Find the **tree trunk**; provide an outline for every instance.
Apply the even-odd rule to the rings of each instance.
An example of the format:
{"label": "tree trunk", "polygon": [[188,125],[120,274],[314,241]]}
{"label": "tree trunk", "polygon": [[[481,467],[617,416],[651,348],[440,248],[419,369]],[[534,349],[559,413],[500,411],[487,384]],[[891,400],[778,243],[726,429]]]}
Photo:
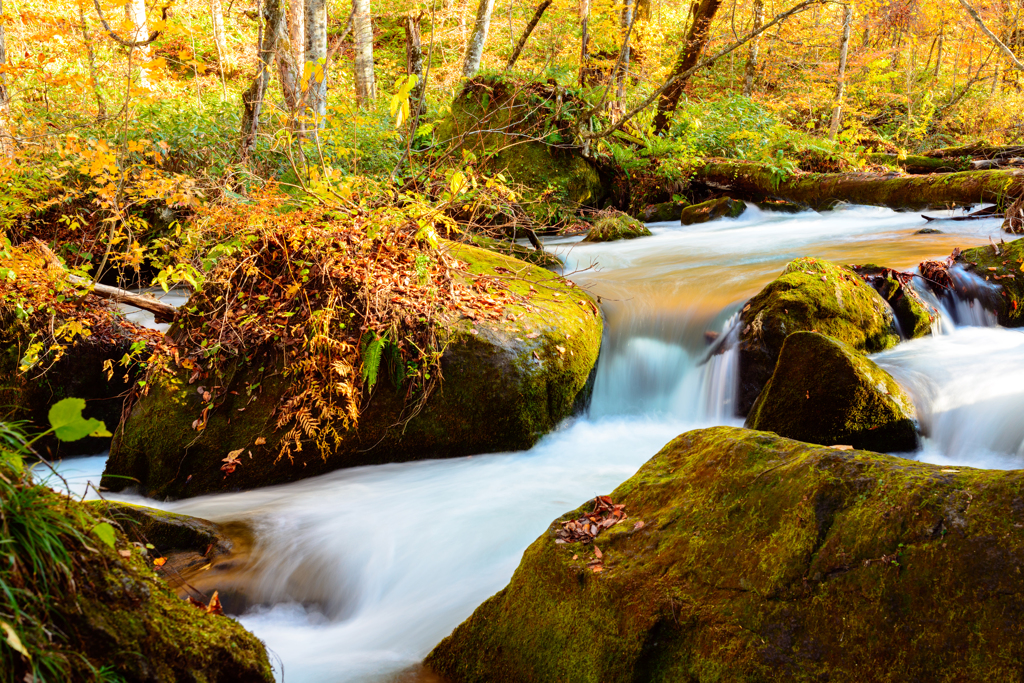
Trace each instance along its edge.
{"label": "tree trunk", "polygon": [[579,84],[582,86],[586,84],[586,80],[587,64],[589,56],[588,49],[588,29],[590,6],[589,0],[581,0],[580,14],[581,30],[580,64],[579,69]]}
{"label": "tree trunk", "polygon": [[773,168],[758,163],[715,160],[691,168],[693,182],[708,184],[737,198],[756,200],[767,198],[785,200],[809,206],[817,210],[827,209],[840,202],[887,207],[897,210],[915,210],[938,209],[975,204],[981,202],[1006,202],[1008,197],[1017,197],[1024,193],[1024,170],[973,171],[910,177],[863,173],[821,174],[817,173],[792,174],[781,181]]}
{"label": "tree trunk", "polygon": [[621,27],[624,29],[625,37],[621,50],[618,72],[615,76],[617,81],[616,102],[616,110],[622,114],[625,110],[624,102],[625,96],[625,86],[629,70],[630,56],[630,49],[629,38],[631,33],[630,29],[633,22],[633,16],[634,8],[630,0],[624,0],[624,4],[621,19]]}
{"label": "tree trunk", "polygon": [[315,129],[323,128],[323,120],[326,115],[327,38],[327,23],[326,0],[305,0],[304,11],[304,34],[305,42],[303,82],[305,86],[303,96],[307,110],[306,114]]}
{"label": "tree trunk", "polygon": [[0,0],[0,157],[9,157],[13,155],[14,147],[12,133],[10,126],[10,103],[5,74],[2,69],[6,64],[6,43],[4,23],[3,0]]}
{"label": "tree trunk", "polygon": [[421,42],[420,25],[422,14],[409,15],[405,16],[406,49],[407,65],[407,74],[417,76],[417,82],[409,96],[411,116],[414,120],[418,112],[421,116],[425,111],[425,106],[421,107],[424,88],[423,67],[423,58]]}
{"label": "tree trunk", "polygon": [[298,115],[302,99],[302,94],[300,80],[299,63],[294,60],[294,50],[290,40],[291,36],[290,26],[286,26],[287,30],[281,30],[276,46],[275,55],[279,80],[281,84],[282,95],[286,108],[294,115]]}
{"label": "tree trunk", "polygon": [[835,102],[832,114],[829,132],[829,139],[835,139],[840,127],[842,105],[845,88],[845,74],[847,65],[848,51],[853,11],[852,5],[847,4],[844,9],[843,31],[842,35]]}
{"label": "tree trunk", "polygon": [[[97,121],[106,118],[105,99],[98,83],[98,71],[96,65],[94,44],[91,33],[89,32],[85,8],[84,0],[78,0],[78,9],[84,46],[86,50],[87,63],[89,70],[91,84],[97,105]],[[0,21],[0,32],[2,32],[2,21]]]}
{"label": "tree trunk", "polygon": [[287,25],[292,58],[292,63],[299,66],[303,64],[304,60],[305,41],[304,34],[304,0],[288,0]]}
{"label": "tree trunk", "polygon": [[[145,42],[149,36],[145,0],[129,0],[125,5],[126,17],[132,29],[129,37],[130,42]],[[140,85],[148,86],[147,66],[143,65],[140,68]],[[131,49],[138,49],[144,61],[148,61],[150,51],[148,45]]]}
{"label": "tree trunk", "polygon": [[483,52],[488,33],[494,4],[494,0],[480,0],[473,32],[468,43],[462,72],[463,78],[472,78],[479,70]]}
{"label": "tree trunk", "polygon": [[243,113],[241,135],[241,154],[243,159],[248,158],[255,146],[263,101],[270,78],[270,69],[278,40],[284,30],[284,13],[283,0],[264,0],[262,9],[264,22],[260,28],[258,38],[258,52],[257,73],[251,85],[243,94]]}
{"label": "tree trunk", "polygon": [[[745,78],[743,94],[748,97],[752,96],[755,76],[758,63],[758,58],[760,37],[756,36],[750,42],[745,72]],[[754,0],[753,11],[753,31],[762,27],[764,22],[764,5],[763,0]]]}
{"label": "tree trunk", "polygon": [[937,54],[936,62],[934,72],[934,78],[938,80],[940,73],[941,65],[943,57],[943,52],[944,32],[940,32],[938,37]]}
{"label": "tree trunk", "polygon": [[210,0],[211,19],[213,31],[213,35],[222,71],[229,63],[230,58],[228,53],[225,34],[223,12],[221,0]]}
{"label": "tree trunk", "polygon": [[543,0],[536,10],[531,20],[523,32],[505,69],[511,69],[518,59],[527,41],[543,15],[547,8],[552,4],[553,0]]}
{"label": "tree trunk", "polygon": [[[695,65],[709,40],[711,23],[721,4],[721,0],[701,0],[693,14],[693,19],[685,40],[684,46],[673,68],[670,78],[676,77],[686,72]],[[655,130],[660,133],[667,129],[670,120],[677,106],[688,79],[679,78],[663,92],[658,102],[658,110],[654,120]]]}
{"label": "tree trunk", "polygon": [[376,98],[376,88],[374,70],[373,41],[373,31],[369,0],[353,0],[353,28],[355,48],[355,72],[354,76],[356,91],[357,104],[362,108],[371,108]]}

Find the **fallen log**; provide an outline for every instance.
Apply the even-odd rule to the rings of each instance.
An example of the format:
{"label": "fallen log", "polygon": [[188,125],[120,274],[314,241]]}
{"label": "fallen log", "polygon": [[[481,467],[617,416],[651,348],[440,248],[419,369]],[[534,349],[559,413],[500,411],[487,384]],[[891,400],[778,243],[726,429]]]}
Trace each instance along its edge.
{"label": "fallen log", "polygon": [[[115,287],[101,284],[79,276],[67,273],[68,280],[78,286],[91,287],[90,292],[101,298],[124,304],[153,313],[155,321],[159,323],[172,323],[178,309],[160,301],[148,294],[139,294]],[[34,242],[47,262],[48,268],[61,270],[66,272],[66,269],[59,259],[47,245],[37,238],[33,238]]]}
{"label": "fallen log", "polygon": [[924,152],[922,156],[934,158],[948,158],[963,157],[975,159],[1001,159],[1024,155],[1024,146],[1020,145],[994,146],[983,143],[975,143],[969,145],[941,148]]}
{"label": "fallen log", "polygon": [[941,157],[911,156],[901,157],[895,154],[881,153],[867,154],[867,159],[872,163],[900,169],[910,174],[948,173],[972,170],[970,159],[958,157],[945,158]]}
{"label": "fallen log", "polygon": [[760,163],[719,160],[710,160],[690,167],[689,176],[692,182],[706,185],[736,198],[757,201],[767,198],[785,200],[805,205],[818,210],[830,208],[842,202],[917,211],[983,203],[1009,204],[1008,199],[1024,195],[1024,170],[971,171],[923,176],[903,176],[896,174],[850,173],[792,173],[784,176],[775,168]]}

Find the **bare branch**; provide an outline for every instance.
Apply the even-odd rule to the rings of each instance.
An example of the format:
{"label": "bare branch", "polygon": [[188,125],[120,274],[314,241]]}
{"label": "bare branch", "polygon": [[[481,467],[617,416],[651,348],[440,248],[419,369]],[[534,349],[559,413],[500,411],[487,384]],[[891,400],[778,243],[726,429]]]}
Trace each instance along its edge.
{"label": "bare branch", "polygon": [[[100,5],[99,0],[93,0],[94,7],[104,29],[111,39],[123,46],[129,48],[144,47],[154,42],[161,34],[160,30],[153,31],[145,41],[131,41],[121,37],[110,26],[103,13]],[[162,21],[166,21],[170,6],[169,4],[162,9],[161,16]]]}
{"label": "bare branch", "polygon": [[1004,44],[984,23],[976,9],[965,0],[959,0],[960,3],[975,21],[983,32],[1010,60],[1015,68],[1019,70],[1024,70],[1024,63],[1019,60],[1009,47]]}

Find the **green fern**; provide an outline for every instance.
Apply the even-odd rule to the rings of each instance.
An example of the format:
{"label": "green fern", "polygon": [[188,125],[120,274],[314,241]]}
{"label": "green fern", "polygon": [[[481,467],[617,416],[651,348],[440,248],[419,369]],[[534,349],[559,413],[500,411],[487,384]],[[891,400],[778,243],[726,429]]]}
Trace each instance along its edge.
{"label": "green fern", "polygon": [[372,390],[377,381],[382,353],[388,342],[386,336],[377,336],[372,330],[364,337],[364,341],[362,355],[362,368],[361,372],[364,383]]}

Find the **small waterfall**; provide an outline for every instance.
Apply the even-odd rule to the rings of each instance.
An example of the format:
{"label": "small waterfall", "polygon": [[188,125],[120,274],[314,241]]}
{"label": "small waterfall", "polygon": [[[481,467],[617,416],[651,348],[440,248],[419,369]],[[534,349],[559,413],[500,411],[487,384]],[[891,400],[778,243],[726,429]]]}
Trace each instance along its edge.
{"label": "small waterfall", "polygon": [[997,317],[991,310],[995,305],[999,296],[999,286],[965,269],[958,264],[950,268],[948,272],[954,285],[952,289],[938,296],[917,277],[914,281],[915,290],[921,295],[922,299],[939,311],[940,317],[933,323],[932,334],[949,334],[956,326],[991,327],[997,324]]}

